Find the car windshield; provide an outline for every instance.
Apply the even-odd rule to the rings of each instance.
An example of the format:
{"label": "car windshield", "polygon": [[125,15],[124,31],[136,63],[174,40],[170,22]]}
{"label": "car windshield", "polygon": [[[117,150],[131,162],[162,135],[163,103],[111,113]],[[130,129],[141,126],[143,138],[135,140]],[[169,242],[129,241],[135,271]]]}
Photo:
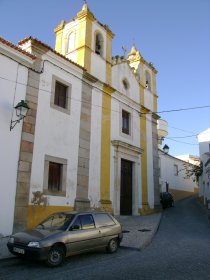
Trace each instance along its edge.
{"label": "car windshield", "polygon": [[66,230],[73,219],[75,215],[71,214],[59,213],[58,214],[54,214],[50,216],[39,224],[36,228],[38,229],[57,230]]}

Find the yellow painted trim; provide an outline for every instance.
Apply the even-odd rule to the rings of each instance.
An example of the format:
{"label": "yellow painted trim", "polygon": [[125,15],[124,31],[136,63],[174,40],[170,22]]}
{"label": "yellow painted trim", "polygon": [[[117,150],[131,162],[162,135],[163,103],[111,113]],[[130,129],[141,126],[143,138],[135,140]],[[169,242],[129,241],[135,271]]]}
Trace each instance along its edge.
{"label": "yellow painted trim", "polygon": [[169,190],[173,195],[175,201],[186,198],[187,197],[189,197],[195,194],[194,191],[192,192],[180,190],[172,189],[174,188],[169,188]]}
{"label": "yellow painted trim", "polygon": [[85,39],[86,35],[85,37],[86,29],[86,21],[82,20],[79,22],[78,35],[78,44],[76,52],[77,52],[77,60],[76,62],[83,67],[84,67],[84,62],[85,46]]}
{"label": "yellow painted trim", "polygon": [[147,124],[146,115],[142,115],[140,125],[141,137],[141,141],[140,145],[142,150],[143,148],[143,152],[141,158],[141,168],[142,186],[142,208],[147,208],[148,204],[148,191],[147,184],[148,186],[147,176],[148,172],[147,167],[147,130],[146,126]]}
{"label": "yellow painted trim", "polygon": [[65,21],[62,20],[60,24],[59,24],[57,28],[54,29],[54,31],[56,35],[55,48],[56,51],[60,53],[62,52],[62,45],[63,41],[62,43],[63,32],[65,25]]}
{"label": "yellow painted trim", "polygon": [[[144,75],[140,75],[140,104],[143,106],[145,106],[145,100],[144,85]],[[144,69],[144,66],[142,61],[140,61],[140,66],[139,64],[140,68],[140,73],[143,73]]]}
{"label": "yellow painted trim", "polygon": [[34,227],[48,216],[53,213],[63,211],[73,211],[74,209],[73,207],[67,206],[39,206],[29,205],[28,208],[28,215],[27,224],[27,228],[32,228]]}
{"label": "yellow painted trim", "polygon": [[103,89],[102,104],[102,113],[101,134],[101,164],[100,175],[101,173],[100,180],[100,185],[101,201],[109,201],[110,199],[110,164],[111,142],[111,95],[114,90],[110,87],[108,85],[104,85]]}
{"label": "yellow painted trim", "polygon": [[55,51],[59,53],[62,53],[62,47],[63,39],[62,41],[63,33],[63,29],[57,32],[56,33],[56,40],[55,47]]}
{"label": "yellow painted trim", "polygon": [[85,4],[84,6],[83,4],[82,10],[77,13],[77,19],[79,20],[84,18],[88,18],[90,21],[94,21],[95,19],[95,17],[93,13],[88,9],[87,4]]}
{"label": "yellow painted trim", "polygon": [[156,112],[157,112],[157,97],[155,94],[154,97],[152,98],[154,98],[153,111]]}
{"label": "yellow painted trim", "polygon": [[79,21],[78,36],[79,40],[78,41],[78,45],[76,50],[77,54],[77,60],[76,62],[83,67],[90,73],[91,69],[91,50],[92,30],[92,21],[89,19],[85,17]]}
{"label": "yellow painted trim", "polygon": [[106,39],[106,83],[108,84],[112,84],[112,72],[111,65],[112,49],[112,38],[109,33],[105,33],[107,34]]}
{"label": "yellow painted trim", "polygon": [[106,83],[111,84],[112,82],[112,73],[111,64],[107,62],[106,63]]}
{"label": "yellow painted trim", "polygon": [[103,211],[104,211],[114,214],[113,207],[112,209],[112,204],[110,200],[100,200],[101,204],[100,210]]}
{"label": "yellow painted trim", "polygon": [[88,72],[91,73],[91,51],[92,35],[92,21],[88,19],[86,25],[86,36],[85,43],[86,41],[85,48],[85,60],[84,64],[85,70],[86,68]]}
{"label": "yellow painted trim", "polygon": [[148,215],[160,212],[161,210],[158,208],[150,208],[149,205],[145,205],[143,208],[139,208],[138,211],[140,215],[145,216],[143,215]]}
{"label": "yellow painted trim", "polygon": [[141,83],[139,86],[140,96],[140,104],[144,106],[145,104],[144,91],[144,87]]}
{"label": "yellow painted trim", "polygon": [[156,86],[156,75],[152,70],[152,82],[153,96],[153,111],[156,112],[157,112],[157,101]]}

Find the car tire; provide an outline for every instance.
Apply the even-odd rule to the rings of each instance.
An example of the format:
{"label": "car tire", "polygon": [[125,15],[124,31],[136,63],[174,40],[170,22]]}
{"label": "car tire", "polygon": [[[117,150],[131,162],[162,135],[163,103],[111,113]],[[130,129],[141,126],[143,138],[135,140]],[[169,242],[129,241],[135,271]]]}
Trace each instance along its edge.
{"label": "car tire", "polygon": [[116,239],[111,239],[108,244],[107,248],[107,252],[110,253],[115,253],[117,251],[119,244],[118,240],[115,238]]}
{"label": "car tire", "polygon": [[61,265],[63,262],[65,257],[65,253],[64,248],[63,248],[60,246],[53,246],[50,250],[47,257],[47,265],[51,267],[55,267]]}

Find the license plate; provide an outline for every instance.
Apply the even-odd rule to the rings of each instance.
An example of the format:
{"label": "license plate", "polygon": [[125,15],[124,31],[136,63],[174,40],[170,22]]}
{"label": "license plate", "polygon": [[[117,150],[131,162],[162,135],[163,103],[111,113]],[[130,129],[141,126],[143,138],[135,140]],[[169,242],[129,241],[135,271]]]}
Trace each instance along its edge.
{"label": "license plate", "polygon": [[14,246],[13,251],[20,254],[25,254],[25,250],[20,248],[15,247]]}

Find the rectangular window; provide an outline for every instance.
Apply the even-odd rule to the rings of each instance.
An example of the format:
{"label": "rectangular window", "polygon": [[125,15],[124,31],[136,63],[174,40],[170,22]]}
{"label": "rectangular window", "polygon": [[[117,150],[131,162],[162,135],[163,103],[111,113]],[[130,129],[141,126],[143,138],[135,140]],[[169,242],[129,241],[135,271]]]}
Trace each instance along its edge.
{"label": "rectangular window", "polygon": [[58,191],[62,190],[62,185],[61,187],[62,179],[61,181],[62,175],[62,164],[57,163],[53,162],[49,162],[49,166],[48,183],[48,189],[51,191]]}
{"label": "rectangular window", "polygon": [[174,164],[174,175],[177,176],[178,176],[178,165]]}
{"label": "rectangular window", "polygon": [[56,81],[55,88],[54,104],[58,106],[63,108],[67,108],[67,86],[64,85]]}
{"label": "rectangular window", "polygon": [[[71,101],[71,97],[72,85],[68,82],[65,80],[61,79],[61,78],[54,75],[52,75],[51,95],[50,104],[51,108],[55,109],[61,112],[66,114],[70,114]],[[69,80],[71,80],[71,79],[69,76]]]}
{"label": "rectangular window", "polygon": [[122,110],[122,132],[126,134],[130,134],[130,113],[124,110]]}
{"label": "rectangular window", "polygon": [[45,155],[44,169],[43,188],[44,194],[48,195],[59,196],[65,196],[66,194],[67,174],[67,160],[62,158],[54,157],[49,155]]}

